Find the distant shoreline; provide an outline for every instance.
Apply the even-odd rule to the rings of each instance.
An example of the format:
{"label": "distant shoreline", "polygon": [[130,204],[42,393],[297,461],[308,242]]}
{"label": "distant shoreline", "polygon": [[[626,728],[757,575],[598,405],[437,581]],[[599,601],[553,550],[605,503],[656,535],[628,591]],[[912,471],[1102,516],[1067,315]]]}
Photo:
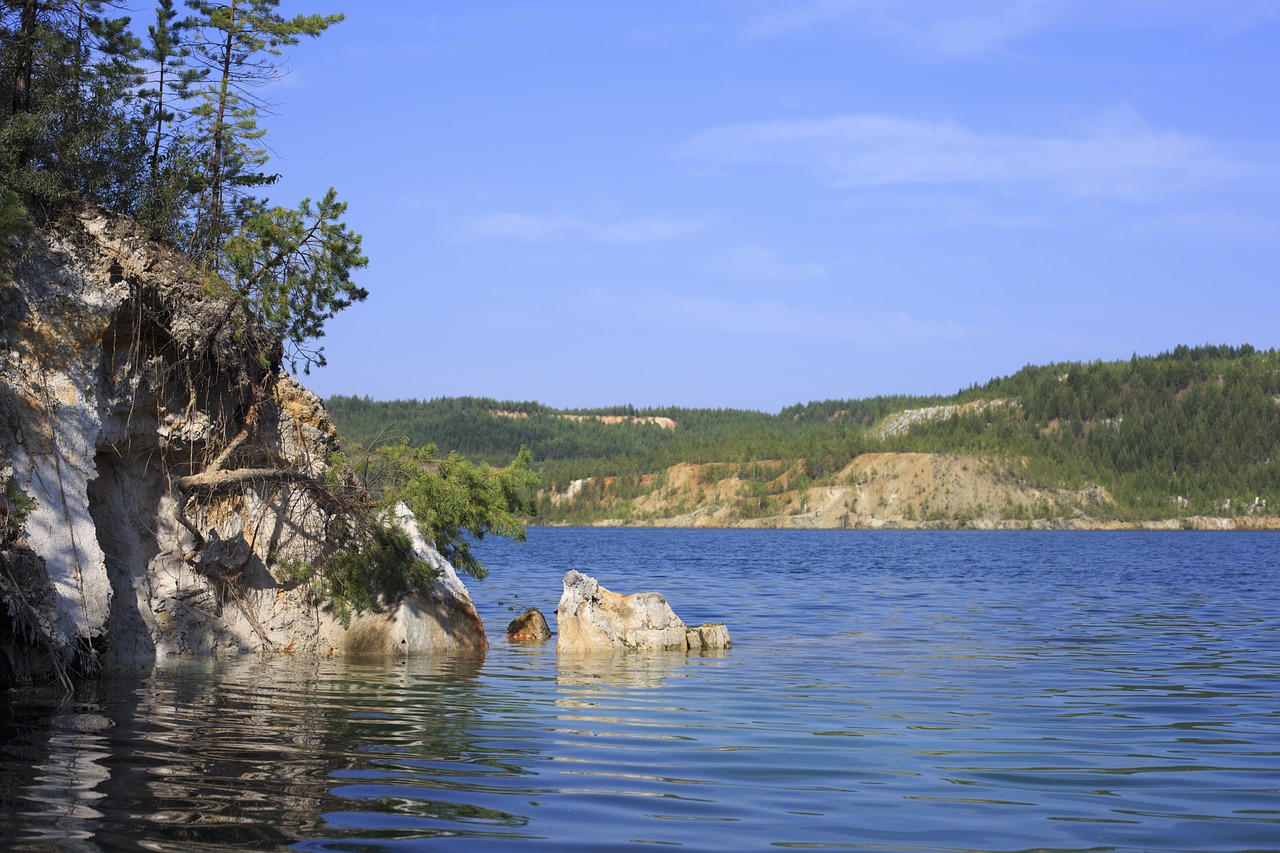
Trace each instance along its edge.
{"label": "distant shoreline", "polygon": [[950,531],[1132,531],[1271,532],[1280,531],[1280,517],[1269,516],[1216,517],[1195,516],[1191,517],[1154,520],[1103,520],[1064,518],[1023,520],[929,521],[920,522],[877,519],[841,526],[807,523],[804,517],[746,519],[731,523],[689,523],[687,519],[601,519],[589,522],[557,522],[545,524],[530,520],[528,527],[567,527],[728,530],[735,529],[812,530],[885,531],[889,530]]}

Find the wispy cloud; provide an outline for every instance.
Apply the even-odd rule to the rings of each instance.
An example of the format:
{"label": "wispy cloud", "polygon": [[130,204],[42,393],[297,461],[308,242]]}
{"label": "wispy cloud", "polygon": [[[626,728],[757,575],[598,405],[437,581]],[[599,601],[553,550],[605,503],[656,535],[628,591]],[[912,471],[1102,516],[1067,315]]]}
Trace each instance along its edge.
{"label": "wispy cloud", "polygon": [[785,281],[807,279],[823,275],[833,268],[834,264],[785,260],[772,250],[756,245],[737,246],[722,252],[714,258],[711,265],[713,269],[732,278],[750,280]]}
{"label": "wispy cloud", "polygon": [[767,10],[754,17],[748,33],[755,38],[778,36],[818,26],[847,24],[874,36],[890,38],[926,52],[946,56],[966,56],[986,52],[1041,28],[1056,17],[1058,4],[1050,0],[804,0],[780,6],[774,3],[767,4]]}
{"label": "wispy cloud", "polygon": [[1201,235],[1209,233],[1252,240],[1269,240],[1272,245],[1280,244],[1280,219],[1231,212],[1222,213],[1169,214],[1143,222],[1135,223],[1132,227],[1133,232],[1157,234],[1169,232],[1178,232]]}
{"label": "wispy cloud", "polygon": [[460,238],[473,240],[496,239],[515,240],[528,242],[583,241],[602,243],[629,244],[660,242],[696,232],[708,226],[713,221],[709,218],[690,219],[640,218],[607,222],[598,222],[580,218],[512,213],[498,213],[467,219],[456,232]]}
{"label": "wispy cloud", "polygon": [[1242,166],[1218,154],[1206,140],[1173,132],[1152,130],[1130,121],[1104,124],[1080,135],[1038,136],[978,132],[953,121],[923,121],[887,116],[862,114],[813,119],[789,119],[727,125],[698,133],[683,147],[687,155],[719,167],[755,167],[814,170],[840,186],[863,187],[1017,184],[1047,186],[1067,195],[1099,197],[1142,197],[1219,181],[1243,172]]}
{"label": "wispy cloud", "polygon": [[827,308],[815,308],[791,300],[773,299],[731,299],[664,292],[655,292],[636,302],[632,310],[640,310],[657,323],[735,335],[777,338],[798,337],[806,340],[827,339],[865,346],[897,346],[973,339],[983,332],[949,320],[940,321],[915,317],[902,311],[855,313]]}
{"label": "wispy cloud", "polygon": [[1268,23],[1280,16],[1279,0],[788,0],[743,0],[748,7],[747,36],[758,39],[787,36],[821,27],[846,27],[869,36],[893,41],[925,54],[949,58],[975,56],[1003,48],[1037,32],[1064,25],[1096,27],[1192,28],[1224,38]]}

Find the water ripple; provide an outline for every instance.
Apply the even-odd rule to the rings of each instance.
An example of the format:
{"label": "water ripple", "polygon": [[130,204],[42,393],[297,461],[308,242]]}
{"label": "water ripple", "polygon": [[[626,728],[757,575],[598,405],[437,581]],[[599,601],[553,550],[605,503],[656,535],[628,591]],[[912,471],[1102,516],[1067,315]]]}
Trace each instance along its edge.
{"label": "water ripple", "polygon": [[502,600],[553,609],[565,567],[584,569],[615,590],[660,589],[686,621],[728,621],[736,646],[722,656],[632,655],[557,658],[553,648],[508,645],[498,638],[487,656],[390,665],[262,659],[177,663],[92,687],[66,704],[38,691],[4,696],[0,832],[18,850],[301,850],[305,851],[510,850],[600,851],[671,845],[699,851],[781,848],[902,851],[1280,850],[1280,577],[1270,537],[1118,534],[840,534],[831,532],[534,530],[526,547],[499,544],[489,556],[492,578],[474,590],[491,633],[511,617]]}

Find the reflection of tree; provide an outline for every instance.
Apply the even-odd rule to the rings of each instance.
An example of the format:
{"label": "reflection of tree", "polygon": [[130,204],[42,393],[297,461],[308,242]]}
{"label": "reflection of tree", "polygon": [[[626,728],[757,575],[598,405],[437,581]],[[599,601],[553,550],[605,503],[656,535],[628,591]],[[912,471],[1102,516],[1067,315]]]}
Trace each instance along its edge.
{"label": "reflection of tree", "polygon": [[321,823],[327,791],[325,780],[330,754],[325,744],[326,718],[336,710],[317,700],[321,664],[265,658],[240,660],[221,665],[208,662],[161,668],[135,690],[115,681],[104,689],[104,707],[117,725],[114,765],[127,772],[113,775],[105,833],[148,838],[176,849],[215,845],[232,848],[263,849],[284,845],[314,832]]}
{"label": "reflection of tree", "polygon": [[[99,849],[89,840],[103,815],[97,808],[105,795],[96,789],[110,776],[105,760],[109,757],[106,729],[111,725],[107,718],[89,708],[81,709],[66,701],[61,694],[34,692],[9,699],[0,710],[0,742],[3,746],[0,763],[0,791],[4,792],[0,818],[0,837],[8,843],[26,842],[30,849],[55,849],[72,853]],[[26,803],[38,803],[40,822],[22,825],[15,818]]]}
{"label": "reflection of tree", "polygon": [[489,720],[521,727],[527,699],[484,689],[480,657],[455,657],[384,664],[294,660],[274,657],[165,664],[137,680],[116,679],[83,690],[65,708],[33,691],[18,695],[28,706],[16,710],[13,695],[0,710],[0,837],[44,849],[93,851],[142,847],[164,851],[276,849],[308,839],[317,844],[466,835],[493,838],[517,838],[529,818],[503,809],[547,793],[526,783],[536,751],[521,736],[494,739]]}

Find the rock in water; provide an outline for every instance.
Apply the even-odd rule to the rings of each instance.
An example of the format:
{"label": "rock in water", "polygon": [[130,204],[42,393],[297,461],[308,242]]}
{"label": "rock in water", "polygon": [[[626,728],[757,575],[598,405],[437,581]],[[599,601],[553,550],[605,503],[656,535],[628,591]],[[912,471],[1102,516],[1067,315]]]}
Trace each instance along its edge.
{"label": "rock in water", "polygon": [[[702,650],[730,647],[727,629],[722,625],[690,629],[679,619],[660,592],[647,592],[624,595],[607,590],[594,579],[571,569],[564,577],[564,589],[557,611],[558,628],[557,651],[570,653],[623,650]],[[691,635],[696,637],[696,649],[691,644]]]}
{"label": "rock in water", "polygon": [[344,631],[332,625],[330,643],[343,654],[357,656],[402,656],[410,657],[447,653],[484,651],[489,648],[482,621],[467,590],[453,567],[420,533],[413,512],[401,502],[393,508],[395,521],[409,538],[415,555],[432,566],[438,574],[431,588],[405,595],[381,612],[368,612],[358,615]]}
{"label": "rock in water", "polygon": [[715,651],[730,648],[732,644],[727,628],[723,623],[711,623],[687,628],[686,635],[689,652]]}
{"label": "rock in water", "polygon": [[542,642],[550,638],[551,632],[543,614],[536,608],[529,608],[522,614],[510,622],[507,628],[507,638],[514,642],[525,643]]}

